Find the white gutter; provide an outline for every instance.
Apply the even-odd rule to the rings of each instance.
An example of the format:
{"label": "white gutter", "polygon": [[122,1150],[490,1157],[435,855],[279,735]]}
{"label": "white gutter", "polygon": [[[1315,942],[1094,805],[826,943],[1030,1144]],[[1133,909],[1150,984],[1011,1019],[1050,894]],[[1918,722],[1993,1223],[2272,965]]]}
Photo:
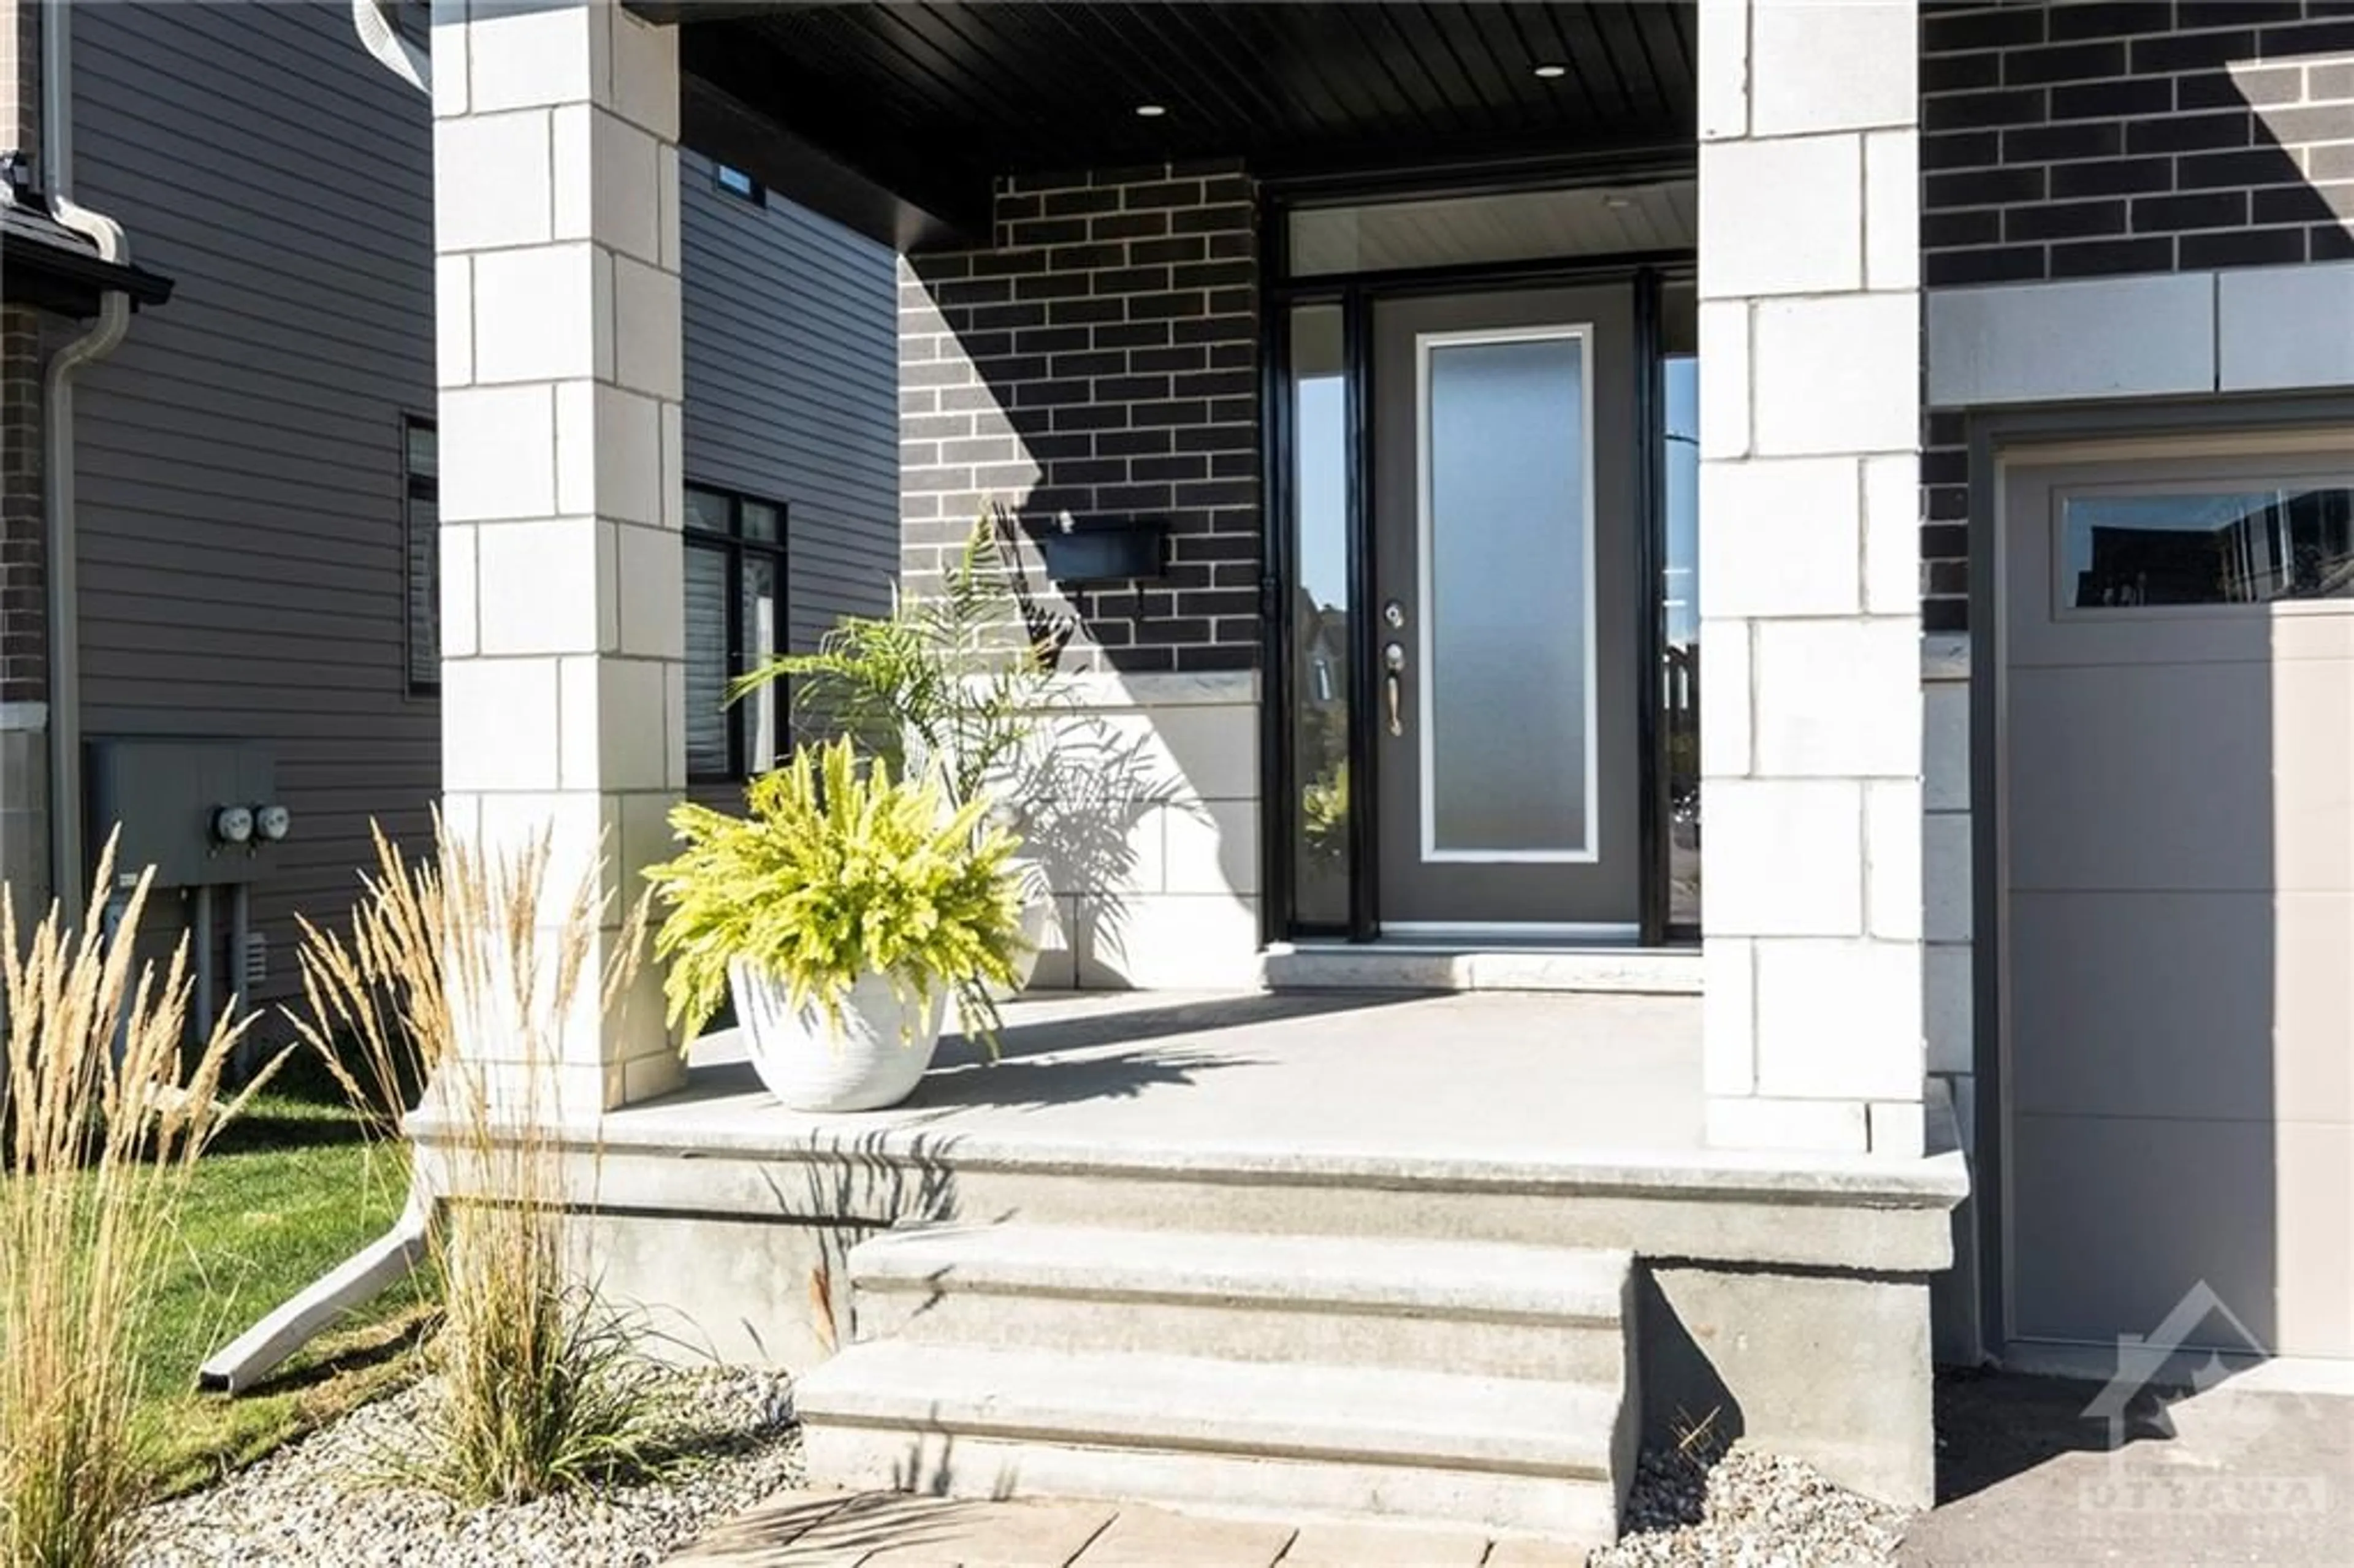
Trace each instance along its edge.
{"label": "white gutter", "polygon": [[[89,331],[58,351],[48,367],[45,390],[44,493],[48,598],[49,815],[53,894],[70,923],[82,915],[83,841],[75,483],[74,376],[84,366],[109,355],[124,338],[131,313],[129,296],[120,290],[104,293],[98,318]],[[65,0],[43,0],[41,22],[42,150],[43,185],[57,221],[90,238],[104,260],[128,265],[129,245],[118,222],[71,201],[71,91],[69,19],[72,6]]]}

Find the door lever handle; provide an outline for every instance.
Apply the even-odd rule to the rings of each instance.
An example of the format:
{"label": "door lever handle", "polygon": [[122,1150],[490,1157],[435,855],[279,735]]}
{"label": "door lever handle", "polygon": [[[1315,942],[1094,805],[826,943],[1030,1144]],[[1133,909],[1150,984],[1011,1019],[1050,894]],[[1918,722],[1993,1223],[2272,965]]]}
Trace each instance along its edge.
{"label": "door lever handle", "polygon": [[1389,734],[1394,737],[1402,736],[1404,732],[1402,711],[1402,676],[1405,657],[1402,645],[1393,641],[1385,646],[1384,656],[1388,726]]}

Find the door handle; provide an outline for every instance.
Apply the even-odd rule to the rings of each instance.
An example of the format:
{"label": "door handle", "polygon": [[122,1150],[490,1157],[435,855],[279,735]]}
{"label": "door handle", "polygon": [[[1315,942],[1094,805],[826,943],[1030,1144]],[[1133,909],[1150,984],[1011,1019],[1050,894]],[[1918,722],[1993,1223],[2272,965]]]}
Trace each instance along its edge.
{"label": "door handle", "polygon": [[1401,643],[1391,641],[1384,649],[1384,659],[1388,725],[1389,733],[1394,738],[1404,735],[1402,709],[1402,676],[1406,657]]}

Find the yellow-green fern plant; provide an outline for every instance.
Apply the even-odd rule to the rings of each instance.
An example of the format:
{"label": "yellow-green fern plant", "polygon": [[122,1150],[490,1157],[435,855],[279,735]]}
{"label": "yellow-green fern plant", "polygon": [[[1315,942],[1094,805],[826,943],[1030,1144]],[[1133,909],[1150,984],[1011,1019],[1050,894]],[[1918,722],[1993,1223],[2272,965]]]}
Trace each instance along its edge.
{"label": "yellow-green fern plant", "polygon": [[728,994],[730,964],[740,960],[787,986],[794,1008],[814,1006],[839,1029],[850,991],[865,976],[881,976],[899,1001],[920,1013],[941,992],[954,994],[983,1042],[993,1041],[997,1016],[984,988],[1010,983],[1021,947],[1019,887],[1008,863],[1019,842],[985,820],[985,799],[949,805],[937,774],[896,780],[883,758],[862,765],[852,741],[843,737],[820,748],[798,747],[789,766],[751,781],[740,818],[688,802],[673,807],[669,822],[684,849],[646,873],[666,909],[654,948],[665,964],[669,1022],[689,1041],[703,1031]]}

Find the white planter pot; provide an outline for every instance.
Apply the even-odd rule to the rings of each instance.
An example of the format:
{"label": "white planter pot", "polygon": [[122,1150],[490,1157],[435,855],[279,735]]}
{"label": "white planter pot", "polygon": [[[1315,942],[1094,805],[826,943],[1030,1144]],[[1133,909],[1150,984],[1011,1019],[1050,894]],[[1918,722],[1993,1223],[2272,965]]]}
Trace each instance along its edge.
{"label": "white planter pot", "polygon": [[730,964],[731,992],[750,1059],[765,1087],[783,1104],[800,1111],[834,1112],[875,1109],[896,1104],[912,1093],[933,1058],[940,1034],[948,998],[945,990],[936,990],[928,1006],[902,1003],[881,975],[864,976],[843,1001],[838,1023],[815,1003],[794,1008],[787,985],[739,960]]}

